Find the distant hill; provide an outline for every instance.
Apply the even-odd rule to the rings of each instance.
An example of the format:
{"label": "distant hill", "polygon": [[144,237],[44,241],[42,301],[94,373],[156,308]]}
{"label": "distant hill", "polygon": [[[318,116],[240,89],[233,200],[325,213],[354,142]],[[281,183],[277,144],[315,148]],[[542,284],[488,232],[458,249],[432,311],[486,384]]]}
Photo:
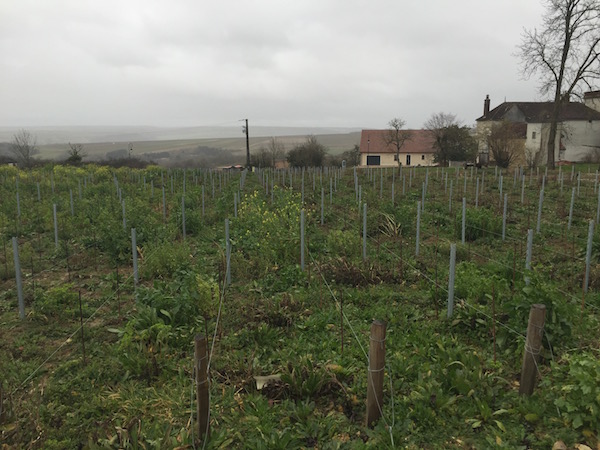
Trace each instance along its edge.
{"label": "distant hill", "polygon": [[[163,165],[201,165],[205,167],[214,167],[218,165],[246,163],[246,143],[241,127],[203,127],[181,128],[137,127],[34,127],[26,128],[36,137],[40,152],[39,157],[46,159],[66,159],[69,142],[83,144],[86,156],[84,161],[107,159],[116,155],[126,155],[131,144],[133,155],[154,161]],[[314,135],[334,155],[353,148],[360,140],[360,129],[332,128],[255,127],[254,127],[250,127],[250,153],[263,147],[267,147],[271,137],[275,137],[284,147],[286,151],[305,140],[307,136]],[[9,142],[18,130],[14,128],[0,127],[0,142]]]}
{"label": "distant hill", "polygon": [[[32,127],[25,128],[36,136],[39,145],[47,145],[74,142],[83,144],[105,142],[119,142],[160,141],[235,138],[243,135],[241,122],[239,127],[208,127],[204,126],[194,127],[164,127],[120,126]],[[295,136],[341,134],[361,131],[355,128],[309,127],[270,127],[258,126],[254,127],[249,124],[250,137]],[[0,127],[0,142],[8,142],[20,128],[12,127]]]}

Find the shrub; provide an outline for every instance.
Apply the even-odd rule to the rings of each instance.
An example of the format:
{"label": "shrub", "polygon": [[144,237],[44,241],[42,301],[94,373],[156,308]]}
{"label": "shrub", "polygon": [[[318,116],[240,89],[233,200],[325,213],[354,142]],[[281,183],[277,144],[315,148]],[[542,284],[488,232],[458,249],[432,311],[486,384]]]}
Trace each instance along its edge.
{"label": "shrub", "polygon": [[157,278],[167,278],[172,276],[179,270],[189,268],[191,261],[191,251],[186,243],[177,243],[165,241],[155,244],[150,244],[145,247],[144,252],[144,258],[141,264],[141,271],[143,276],[148,279]]}
{"label": "shrub", "polygon": [[545,380],[544,384],[552,390],[552,394],[555,398],[554,403],[569,425],[576,430],[582,429],[597,430],[600,423],[600,354],[587,352],[579,354],[566,354],[563,359],[565,364],[556,363],[552,364],[553,375],[559,379],[565,378],[565,382],[556,386],[549,380]]}
{"label": "shrub", "polygon": [[54,287],[42,292],[44,293],[34,306],[35,310],[47,316],[57,316],[65,313],[68,317],[79,316],[79,311],[78,294],[72,290],[73,286],[72,282],[61,286]]}
{"label": "shrub", "polygon": [[[275,187],[276,203],[273,207],[269,207],[256,190],[251,194],[245,195],[239,207],[237,220],[232,223],[231,236],[233,244],[233,251],[239,253],[245,259],[251,261],[256,265],[249,267],[251,276],[263,275],[272,271],[276,271],[279,266],[296,263],[299,256],[300,212],[302,208],[299,195],[287,190],[281,190]],[[308,210],[305,215],[307,229],[310,215]]]}
{"label": "shrub", "polygon": [[[465,241],[475,241],[476,239],[495,234],[496,235],[501,234],[502,230],[502,217],[494,214],[491,210],[484,208],[467,208],[466,212],[465,235]],[[455,225],[456,236],[460,237],[462,233],[462,219],[458,213]]]}

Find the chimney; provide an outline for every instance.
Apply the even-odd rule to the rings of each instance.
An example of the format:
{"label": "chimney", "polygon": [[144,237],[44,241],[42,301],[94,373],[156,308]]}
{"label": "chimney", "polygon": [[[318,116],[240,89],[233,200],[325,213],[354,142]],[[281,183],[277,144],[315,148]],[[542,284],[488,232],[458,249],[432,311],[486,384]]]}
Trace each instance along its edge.
{"label": "chimney", "polygon": [[486,95],[486,97],[484,101],[484,110],[483,115],[485,118],[489,114],[490,108],[490,100],[489,95]]}

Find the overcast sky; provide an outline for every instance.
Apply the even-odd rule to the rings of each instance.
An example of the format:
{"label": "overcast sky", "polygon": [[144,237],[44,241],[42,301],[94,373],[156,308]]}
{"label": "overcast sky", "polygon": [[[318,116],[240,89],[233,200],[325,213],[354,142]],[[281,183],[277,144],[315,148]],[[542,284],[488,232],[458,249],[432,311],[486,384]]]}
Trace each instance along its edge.
{"label": "overcast sky", "polygon": [[523,29],[539,26],[543,9],[541,0],[87,0],[0,0],[0,126],[117,125],[197,126],[237,125],[239,119],[248,118],[251,124],[269,126],[325,126],[371,128],[386,128],[388,121],[396,116],[407,121],[407,128],[419,128],[435,112],[453,113],[469,126],[482,114],[484,96],[490,94],[492,107],[506,100],[539,100],[536,80],[523,81],[515,54]]}

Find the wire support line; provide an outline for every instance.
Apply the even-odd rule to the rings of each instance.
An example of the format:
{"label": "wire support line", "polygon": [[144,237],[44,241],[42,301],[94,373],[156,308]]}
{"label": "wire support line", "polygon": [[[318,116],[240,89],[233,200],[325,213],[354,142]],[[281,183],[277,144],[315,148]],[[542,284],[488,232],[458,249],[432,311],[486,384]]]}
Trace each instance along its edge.
{"label": "wire support line", "polygon": [[[440,289],[448,295],[448,289],[438,283],[407,260],[400,258],[400,256],[385,246],[384,249],[410,267],[417,272],[435,286]],[[468,306],[489,319],[494,321],[494,318],[488,314],[474,306],[470,304],[467,300],[456,297],[454,298],[467,306]],[[525,335],[503,323],[496,320],[496,323],[505,328],[511,332],[522,338],[525,338]]]}
{"label": "wire support line", "polygon": [[[477,230],[490,235],[501,238],[502,234],[494,231],[482,228],[472,225],[466,225],[466,229],[470,229]],[[573,256],[551,249],[541,244],[536,243],[534,238],[534,246],[541,247],[555,254],[572,259]],[[505,241],[509,241],[513,242],[522,243],[522,238],[511,236],[513,235],[506,232]],[[425,213],[439,219],[446,219],[447,216],[436,215],[426,211]],[[582,238],[576,238],[581,242],[587,242],[587,237],[585,240]],[[585,259],[578,255],[574,257],[582,261]],[[558,234],[554,235],[558,237]]]}
{"label": "wire support line", "polygon": [[[370,358],[359,339],[357,334],[345,313],[341,310],[341,306],[338,300],[322,272],[321,271],[319,266],[314,259],[314,257],[309,253],[311,260],[316,266],[321,278],[328,289],[338,308],[343,314],[345,322],[347,323],[351,330],[355,339],[359,345],[367,361],[368,367],[370,367]],[[375,395],[375,398],[380,415],[384,421],[385,424],[390,433],[390,437],[393,448],[394,447],[393,434],[392,436],[393,421],[391,426],[386,418],[378,398]],[[368,380],[374,390],[373,380],[371,374],[372,370],[368,368]],[[390,380],[390,387],[392,383],[392,378],[391,373],[388,368],[388,376]],[[392,417],[395,417],[393,402],[392,399]],[[377,371],[382,371],[386,368],[383,367]],[[392,397],[393,395],[393,389],[392,391]]]}
{"label": "wire support line", "polygon": [[[83,326],[88,324],[105,305],[112,300],[114,300],[119,292],[119,287],[117,287],[85,320],[42,362],[29,376],[12,391],[11,395],[13,395],[20,389],[30,380],[34,377],[37,372],[42,369],[47,362],[51,360],[53,356],[65,346],[81,330]],[[133,278],[133,273],[132,273],[123,280],[123,285]],[[154,251],[157,252],[158,248]]]}
{"label": "wire support line", "polygon": [[[533,244],[537,248],[541,248],[545,250],[561,256],[566,258],[573,259],[573,256],[551,249],[550,249],[542,244]],[[477,227],[469,226],[470,228],[485,232],[500,237],[502,234],[497,233]],[[515,243],[523,244],[523,240],[511,236],[507,236],[507,239]],[[329,217],[333,217],[339,221],[342,216],[335,214],[330,211],[328,214]],[[441,218],[439,217],[446,217],[435,214],[429,213],[431,216]],[[578,256],[574,259],[581,261],[580,262],[585,260],[583,258]],[[487,257],[488,260],[502,264],[498,261]],[[345,224],[347,222],[347,218],[342,218]],[[431,234],[427,234],[428,236],[433,237]],[[478,256],[483,257],[483,254]],[[519,273],[524,273],[519,270]],[[567,294],[572,296],[574,294]],[[594,307],[593,305],[590,306]]]}
{"label": "wire support line", "polygon": [[[470,249],[469,252],[474,255],[481,258],[486,259],[490,262],[495,263],[503,267],[512,271],[513,267],[501,261],[494,259],[489,256],[483,255],[474,251],[475,250]],[[558,292],[568,297],[577,302],[581,301],[574,293],[570,293],[559,288],[560,287],[555,287]],[[452,242],[446,238],[432,235],[428,235],[428,236],[436,238],[443,241],[443,242],[451,244]],[[527,272],[523,270],[519,269],[515,267],[514,269],[515,273],[517,273],[523,276],[527,276]],[[600,311],[600,307],[598,307],[589,303],[586,305],[595,310]]]}
{"label": "wire support line", "polygon": [[114,299],[117,292],[117,290],[110,295],[82,324],[78,326],[76,330],[72,333],[40,364],[20,385],[15,388],[11,394],[12,396],[30,380],[35,376],[35,375],[47,362],[51,360],[53,356],[67,344],[68,344],[73,337],[80,331],[82,327],[88,323],[99,311],[103,307],[110,301]]}
{"label": "wire support line", "polygon": [[319,274],[325,285],[329,291],[336,304],[337,308],[342,312],[345,321],[348,325],[353,334],[354,337],[362,351],[364,356],[367,361],[369,360],[368,353],[367,353],[351,323],[346,314],[342,309],[340,303],[332,289],[330,285],[327,281],[324,275],[321,271],[319,266],[310,252],[307,252],[311,260],[316,266]]}
{"label": "wire support line", "polygon": [[[209,357],[207,365],[207,373],[209,372],[211,364],[213,353],[215,346],[217,333],[222,311],[222,308],[224,303],[225,293],[227,286],[227,279],[226,275],[223,279],[223,287],[221,291],[218,312],[213,335]],[[230,255],[228,259],[230,259]],[[228,264],[229,266],[229,261]]]}

